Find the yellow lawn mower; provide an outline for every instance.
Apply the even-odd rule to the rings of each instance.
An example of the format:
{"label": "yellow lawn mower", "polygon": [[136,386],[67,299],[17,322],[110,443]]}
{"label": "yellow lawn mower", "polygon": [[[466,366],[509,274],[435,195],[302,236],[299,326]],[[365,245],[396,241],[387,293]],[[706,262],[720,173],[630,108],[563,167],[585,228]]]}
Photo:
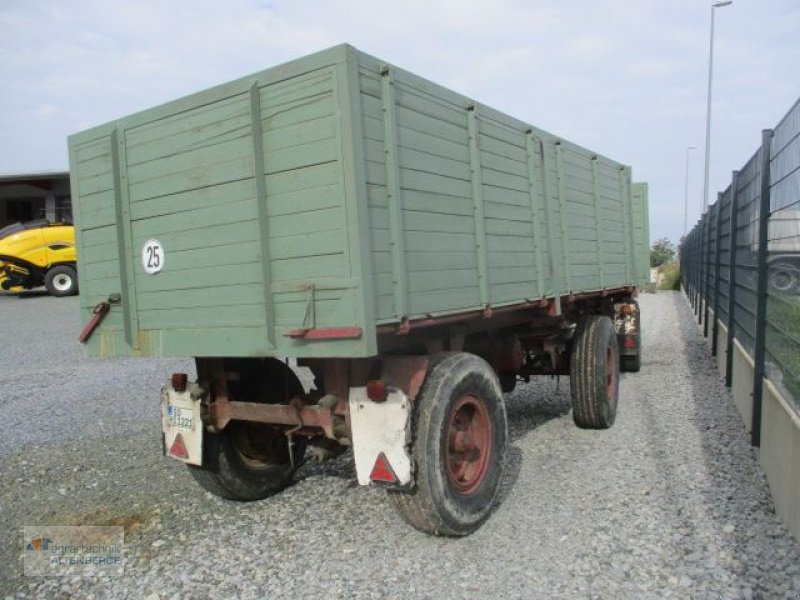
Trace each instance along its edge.
{"label": "yellow lawn mower", "polygon": [[0,288],[4,290],[30,289],[44,285],[49,293],[54,296],[70,296],[78,293],[78,281],[76,264],[75,234],[73,225],[65,223],[50,223],[46,219],[24,223],[15,223],[0,229]]}

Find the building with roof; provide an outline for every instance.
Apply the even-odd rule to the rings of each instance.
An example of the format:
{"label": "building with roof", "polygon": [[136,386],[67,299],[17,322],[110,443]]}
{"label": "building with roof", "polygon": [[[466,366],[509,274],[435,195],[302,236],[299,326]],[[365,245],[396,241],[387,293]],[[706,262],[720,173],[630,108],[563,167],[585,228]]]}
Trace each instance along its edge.
{"label": "building with roof", "polygon": [[37,219],[46,219],[52,222],[72,222],[72,213],[69,172],[65,171],[44,172],[0,175],[0,228],[16,222],[25,222]]}

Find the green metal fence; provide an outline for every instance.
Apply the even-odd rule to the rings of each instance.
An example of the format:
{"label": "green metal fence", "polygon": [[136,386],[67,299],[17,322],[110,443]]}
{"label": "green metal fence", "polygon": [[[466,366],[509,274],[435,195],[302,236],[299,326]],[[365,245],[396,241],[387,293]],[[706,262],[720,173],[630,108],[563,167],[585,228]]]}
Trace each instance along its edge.
{"label": "green metal fence", "polygon": [[731,386],[733,345],[736,339],[754,362],[752,422],[753,445],[760,445],[762,383],[766,376],[800,410],[800,101],[798,101],[775,128],[763,132],[761,146],[740,170],[733,172],[731,182],[682,242],[680,248],[682,284],[706,336],[711,336],[713,355],[723,350],[717,348],[719,322],[727,328],[725,373],[726,385]]}

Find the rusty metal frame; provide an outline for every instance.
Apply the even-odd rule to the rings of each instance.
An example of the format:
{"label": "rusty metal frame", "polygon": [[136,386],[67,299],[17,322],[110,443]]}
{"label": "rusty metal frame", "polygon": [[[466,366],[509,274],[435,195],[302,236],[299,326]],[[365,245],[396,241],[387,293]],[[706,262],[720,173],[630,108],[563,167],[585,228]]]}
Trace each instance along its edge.
{"label": "rusty metal frame", "polygon": [[322,433],[328,438],[336,439],[333,432],[333,421],[334,413],[328,408],[303,405],[299,399],[293,399],[288,405],[280,404],[268,404],[233,401],[223,396],[219,396],[210,404],[207,424],[216,431],[224,429],[230,421],[242,421],[292,427],[294,434],[308,434],[312,435]]}

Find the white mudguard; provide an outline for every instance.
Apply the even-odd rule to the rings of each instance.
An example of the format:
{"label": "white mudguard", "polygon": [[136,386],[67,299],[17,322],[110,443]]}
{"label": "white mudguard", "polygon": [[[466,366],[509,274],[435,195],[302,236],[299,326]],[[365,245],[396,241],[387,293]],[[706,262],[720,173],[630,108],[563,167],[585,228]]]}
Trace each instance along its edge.
{"label": "white mudguard", "polygon": [[368,398],[366,387],[351,387],[349,394],[349,403],[353,450],[359,485],[367,485],[372,483],[371,474],[379,457],[382,453],[398,481],[391,487],[408,486],[412,480],[412,464],[408,452],[411,403],[403,390],[389,387],[387,399],[382,402],[375,402]]}

